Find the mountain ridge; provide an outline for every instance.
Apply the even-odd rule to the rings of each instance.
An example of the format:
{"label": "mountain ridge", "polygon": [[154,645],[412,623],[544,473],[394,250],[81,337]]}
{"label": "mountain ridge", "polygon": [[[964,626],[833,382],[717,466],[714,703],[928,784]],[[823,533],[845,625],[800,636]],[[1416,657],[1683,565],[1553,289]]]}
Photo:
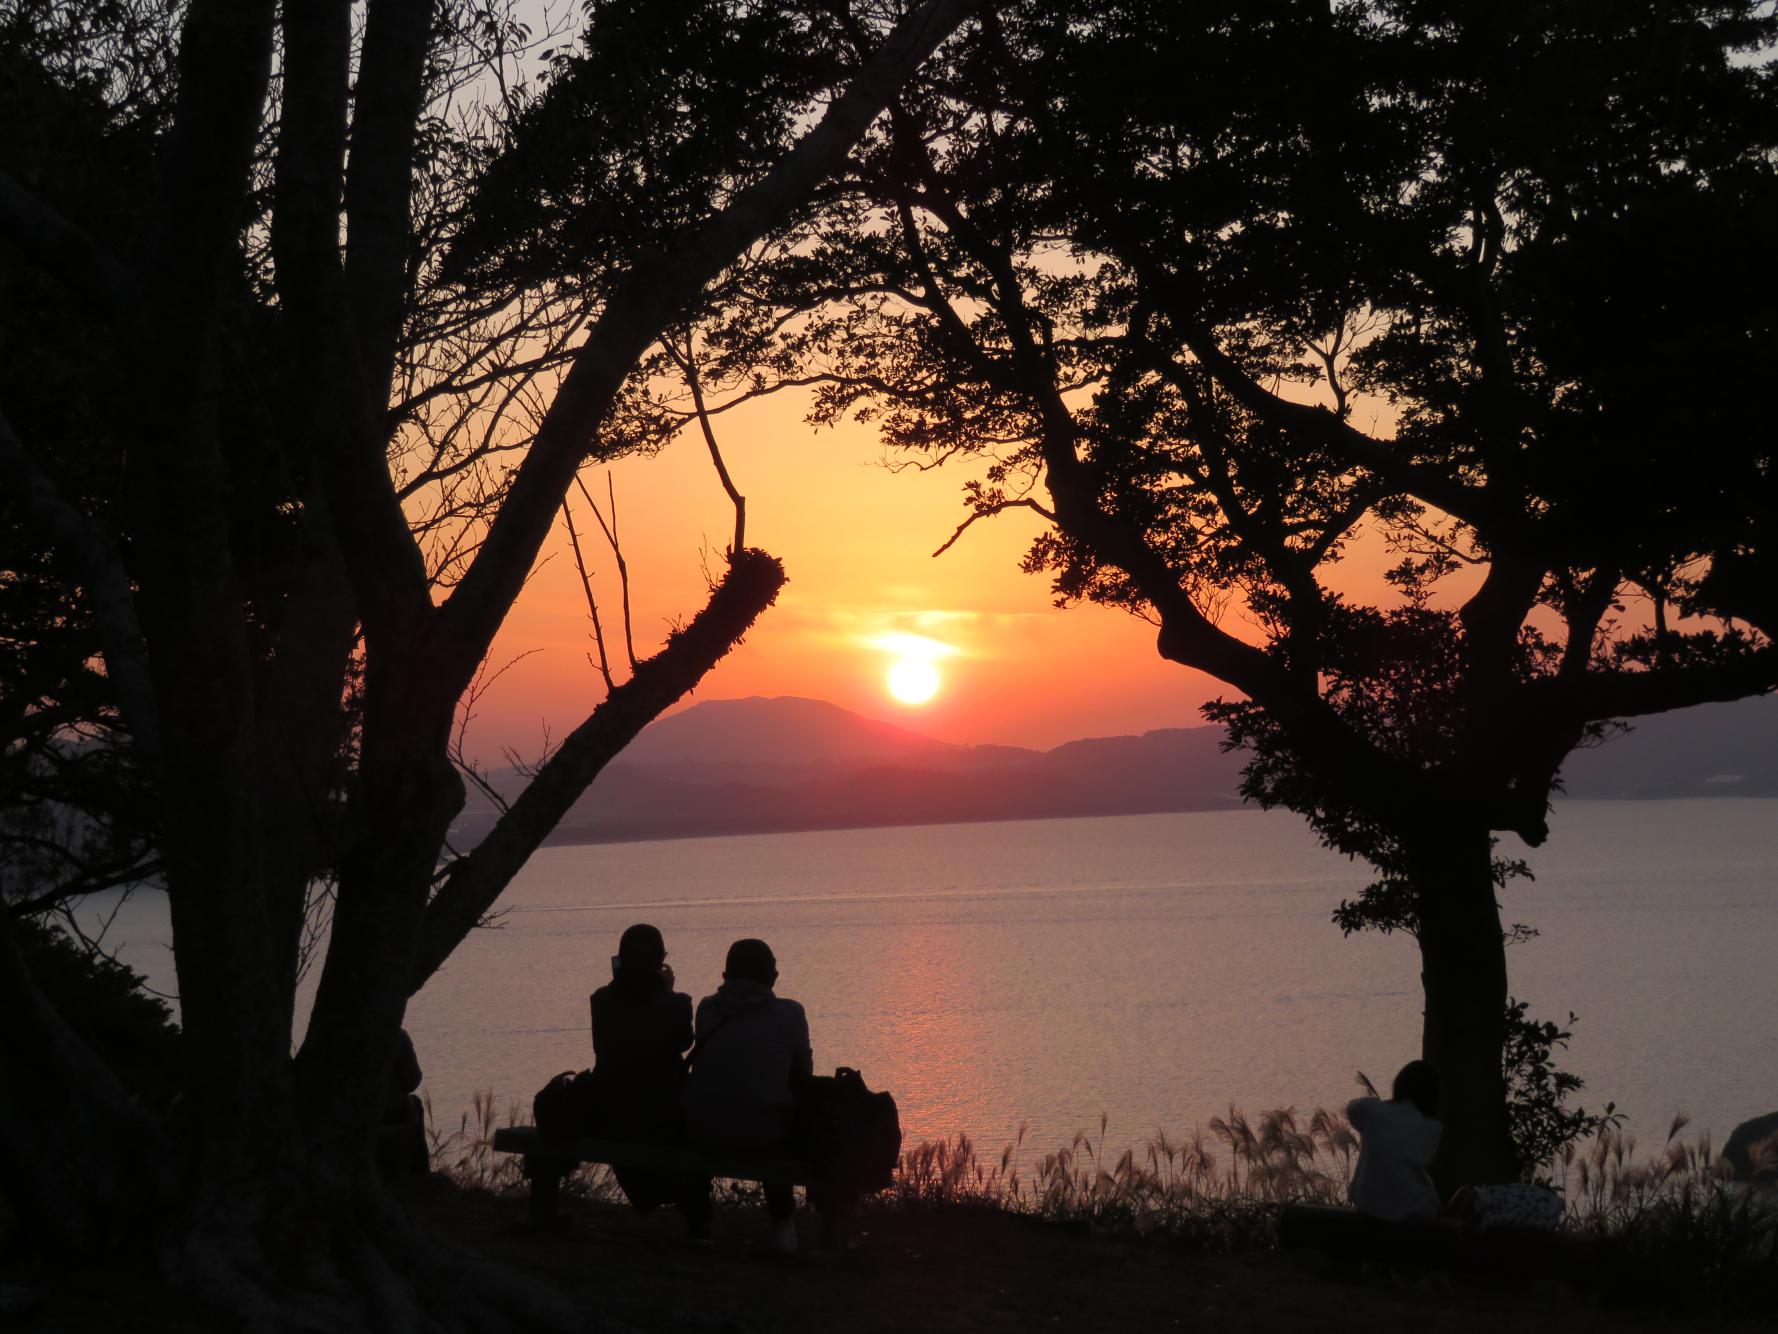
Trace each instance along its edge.
{"label": "mountain ridge", "polygon": [[[703,702],[646,728],[570,809],[547,842],[567,843],[998,820],[1237,809],[1241,755],[1223,752],[1220,726],[1152,729],[1139,735],[1080,738],[1046,750],[946,742],[818,700],[756,696]],[[1568,797],[1601,799],[1731,795],[1778,796],[1778,699],[1767,697],[1642,719],[1631,733],[1571,756],[1562,776]],[[477,793],[453,832],[471,845],[494,823],[495,807]],[[488,776],[509,797],[524,784],[521,776],[509,770]]]}

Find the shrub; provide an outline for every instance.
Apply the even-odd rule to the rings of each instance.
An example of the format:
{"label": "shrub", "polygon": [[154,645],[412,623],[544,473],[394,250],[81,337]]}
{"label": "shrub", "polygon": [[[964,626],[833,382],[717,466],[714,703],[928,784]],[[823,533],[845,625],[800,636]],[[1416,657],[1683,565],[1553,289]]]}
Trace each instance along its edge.
{"label": "shrub", "polygon": [[11,925],[31,975],[49,1003],[134,1094],[150,1106],[163,1106],[174,1095],[180,1056],[179,1028],[166,1001],[146,990],[146,978],[96,948],[47,923],[21,917]]}
{"label": "shrub", "polygon": [[[1527,1017],[1527,1002],[1509,1000],[1503,1046],[1503,1073],[1506,1080],[1508,1132],[1522,1178],[1552,1184],[1539,1170],[1569,1147],[1622,1123],[1613,1103],[1607,1103],[1603,1113],[1590,1113],[1583,1108],[1567,1106],[1567,1099],[1585,1086],[1579,1076],[1554,1068],[1554,1048],[1566,1048],[1572,1034],[1551,1021],[1538,1022]],[[1572,1025],[1577,1018],[1570,1012],[1567,1022]]]}

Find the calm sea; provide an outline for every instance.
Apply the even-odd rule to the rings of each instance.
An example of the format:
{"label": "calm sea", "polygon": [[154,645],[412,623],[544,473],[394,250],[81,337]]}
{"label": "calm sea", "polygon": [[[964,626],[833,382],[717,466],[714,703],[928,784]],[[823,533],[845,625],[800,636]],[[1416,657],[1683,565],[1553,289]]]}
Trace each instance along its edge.
{"label": "calm sea", "polygon": [[[966,1132],[993,1151],[1027,1127],[1027,1150],[1047,1150],[1083,1129],[1115,1148],[1144,1143],[1155,1131],[1184,1132],[1227,1110],[1344,1103],[1361,1069],[1380,1082],[1417,1050],[1420,1005],[1415,948],[1405,937],[1341,937],[1328,914],[1365,881],[1363,870],[1320,848],[1292,814],[1236,812],[942,826],[544,848],[508,891],[499,928],[477,932],[414,1000],[408,1015],[437,1120],[454,1123],[477,1089],[522,1102],[554,1072],[591,1064],[586,995],[606,979],[620,930],[638,920],[663,929],[680,988],[697,996],[715,987],[728,942],[744,934],[767,938],[780,960],[780,990],[808,1007],[818,1069],[846,1063],[895,1093],[911,1141]],[[1551,843],[1529,855],[1538,879],[1506,891],[1505,918],[1537,926],[1541,936],[1509,950],[1514,992],[1543,1017],[1579,1016],[1565,1065],[1587,1079],[1586,1106],[1613,1099],[1642,1139],[1658,1141],[1678,1110],[1721,1139],[1738,1120],[1778,1108],[1778,801],[1567,802],[1557,809]],[[173,987],[163,902],[144,894],[123,907],[110,938],[161,987]]]}

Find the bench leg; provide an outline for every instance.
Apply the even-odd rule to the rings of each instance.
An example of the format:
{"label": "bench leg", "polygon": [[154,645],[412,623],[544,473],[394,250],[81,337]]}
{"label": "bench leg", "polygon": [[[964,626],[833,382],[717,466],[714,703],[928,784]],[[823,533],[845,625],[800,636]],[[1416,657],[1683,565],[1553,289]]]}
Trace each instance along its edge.
{"label": "bench leg", "polygon": [[529,1221],[533,1227],[543,1230],[555,1230],[560,1226],[559,1205],[559,1190],[565,1174],[554,1164],[542,1163],[527,1156],[523,1172],[530,1182],[529,1207]]}
{"label": "bench leg", "polygon": [[845,1249],[850,1236],[852,1199],[842,1192],[826,1190],[812,1190],[807,1193],[819,1216],[821,1224],[819,1246],[822,1251],[839,1251]]}

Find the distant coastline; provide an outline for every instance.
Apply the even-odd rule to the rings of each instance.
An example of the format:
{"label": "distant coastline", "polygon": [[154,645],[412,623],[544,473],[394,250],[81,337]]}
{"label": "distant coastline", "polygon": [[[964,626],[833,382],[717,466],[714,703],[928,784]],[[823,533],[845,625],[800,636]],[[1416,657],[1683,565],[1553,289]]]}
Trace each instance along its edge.
{"label": "distant coastline", "polygon": [[[652,725],[607,769],[546,840],[549,844],[583,844],[1028,820],[1238,810],[1241,754],[1223,752],[1220,727],[1162,729],[1135,736],[1083,739],[1045,751],[1003,746],[957,746],[810,699],[752,699],[706,702]],[[1570,756],[1557,799],[1778,798],[1778,699],[1765,697],[1642,719],[1631,732]],[[474,845],[498,817],[492,802],[475,793],[452,832],[459,845]],[[508,770],[488,775],[496,789],[522,785]]]}
{"label": "distant coastline", "polygon": [[[1170,815],[1261,812],[1257,805],[1237,801],[1227,804],[1109,812],[1030,815],[947,817],[865,820],[854,823],[758,825],[728,828],[711,823],[688,830],[606,829],[559,828],[544,840],[543,846],[582,846],[809,833],[843,832],[857,830],[987,824],[1004,824],[1056,820],[1086,820],[1119,816]],[[1727,791],[1690,793],[1678,796],[1641,796],[1605,797],[1556,794],[1555,811],[1572,802],[1778,801],[1778,793],[1753,794]]]}
{"label": "distant coastline", "polygon": [[841,823],[756,823],[726,827],[713,820],[682,830],[676,827],[651,830],[639,825],[631,829],[558,827],[545,841],[545,845],[585,845],[802,833],[841,832],[850,830],[984,824],[1017,823],[1035,820],[1093,819],[1102,817],[1256,811],[1260,808],[1235,800],[1222,804],[1088,812],[1057,812],[1039,815],[1023,814],[979,816],[932,816],[918,819],[897,817],[859,820]]}

